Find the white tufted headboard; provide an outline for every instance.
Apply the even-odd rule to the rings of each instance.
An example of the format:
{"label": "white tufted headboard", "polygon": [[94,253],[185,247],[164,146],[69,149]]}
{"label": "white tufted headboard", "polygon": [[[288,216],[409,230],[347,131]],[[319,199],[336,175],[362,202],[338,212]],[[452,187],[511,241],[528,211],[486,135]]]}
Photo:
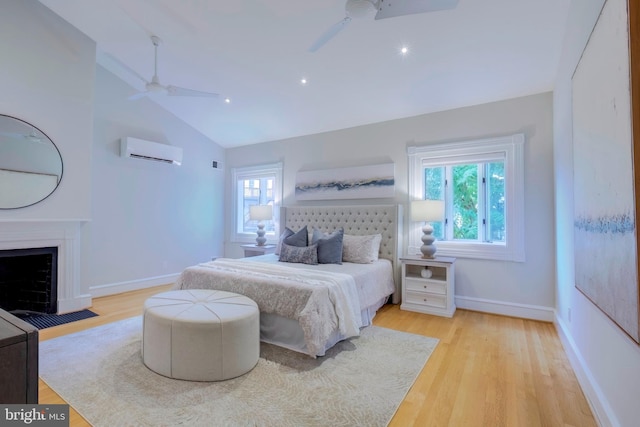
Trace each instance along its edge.
{"label": "white tufted headboard", "polygon": [[294,232],[307,225],[310,231],[314,226],[324,232],[330,232],[343,226],[345,234],[357,235],[382,234],[379,256],[391,261],[393,266],[396,291],[393,296],[393,302],[397,304],[400,300],[400,267],[398,263],[400,252],[402,236],[402,205],[359,205],[357,206],[303,206],[281,207],[280,214],[280,231],[288,227]]}

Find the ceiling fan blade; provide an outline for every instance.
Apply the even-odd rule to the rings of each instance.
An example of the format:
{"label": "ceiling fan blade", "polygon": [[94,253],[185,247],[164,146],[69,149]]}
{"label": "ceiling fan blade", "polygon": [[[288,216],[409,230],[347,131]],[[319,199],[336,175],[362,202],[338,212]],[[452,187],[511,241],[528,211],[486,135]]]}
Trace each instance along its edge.
{"label": "ceiling fan blade", "polygon": [[347,16],[342,20],[331,27],[324,33],[309,47],[308,52],[315,52],[334,37],[342,30],[351,22],[352,18]]}
{"label": "ceiling fan blade", "polygon": [[219,94],[194,90],[190,89],[173,86],[167,86],[167,94],[170,96],[180,96],[203,97],[207,97],[214,98],[219,97]]}
{"label": "ceiling fan blade", "polygon": [[377,13],[375,17],[376,20],[400,16],[429,12],[452,9],[456,8],[459,0],[380,0]]}
{"label": "ceiling fan blade", "polygon": [[143,92],[140,92],[128,97],[128,100],[136,100],[144,97],[149,95],[151,93],[147,91]]}

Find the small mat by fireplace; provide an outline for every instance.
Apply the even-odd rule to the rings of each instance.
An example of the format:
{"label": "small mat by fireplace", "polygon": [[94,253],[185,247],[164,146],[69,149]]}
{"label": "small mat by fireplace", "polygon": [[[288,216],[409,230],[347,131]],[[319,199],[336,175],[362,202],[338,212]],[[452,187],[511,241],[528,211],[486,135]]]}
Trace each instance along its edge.
{"label": "small mat by fireplace", "polygon": [[53,314],[38,314],[12,313],[17,317],[39,329],[43,329],[64,324],[97,316],[98,315],[90,310],[83,310],[81,311],[59,315]]}

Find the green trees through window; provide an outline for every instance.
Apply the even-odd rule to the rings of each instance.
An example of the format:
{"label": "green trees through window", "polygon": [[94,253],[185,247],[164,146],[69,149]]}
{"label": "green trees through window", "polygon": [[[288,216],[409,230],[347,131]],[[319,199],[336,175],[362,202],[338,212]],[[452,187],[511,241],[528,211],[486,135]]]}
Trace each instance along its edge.
{"label": "green trees through window", "polygon": [[444,200],[446,208],[445,221],[433,224],[435,237],[440,240],[472,240],[486,242],[504,242],[506,235],[505,209],[504,162],[489,162],[485,163],[458,164],[435,167],[424,167],[424,199]]}
{"label": "green trees through window", "polygon": [[506,222],[505,213],[506,209],[505,182],[505,173],[504,162],[487,163],[487,184],[488,188],[487,193],[488,219],[488,223],[487,240],[497,242],[506,242]]}

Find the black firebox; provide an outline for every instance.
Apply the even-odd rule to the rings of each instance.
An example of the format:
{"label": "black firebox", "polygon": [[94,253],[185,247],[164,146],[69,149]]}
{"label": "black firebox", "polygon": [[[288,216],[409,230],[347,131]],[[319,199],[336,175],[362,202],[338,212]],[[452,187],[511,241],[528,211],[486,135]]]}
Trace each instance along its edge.
{"label": "black firebox", "polygon": [[0,250],[0,308],[10,312],[15,312],[53,314],[57,312],[57,265],[58,247],[53,247],[37,248]]}

